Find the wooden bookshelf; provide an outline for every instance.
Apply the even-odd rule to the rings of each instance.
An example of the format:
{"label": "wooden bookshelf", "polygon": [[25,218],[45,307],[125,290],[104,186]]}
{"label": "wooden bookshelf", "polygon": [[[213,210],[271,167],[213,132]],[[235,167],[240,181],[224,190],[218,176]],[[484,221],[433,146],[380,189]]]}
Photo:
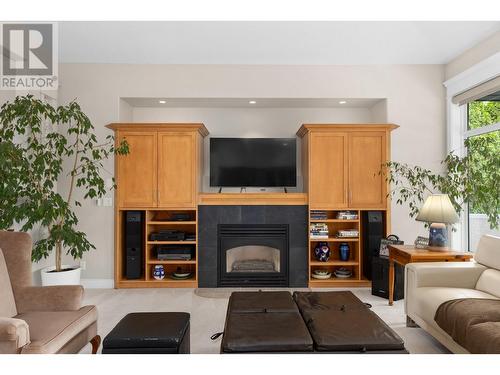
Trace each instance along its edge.
{"label": "wooden bookshelf", "polygon": [[[340,210],[322,209],[309,210],[309,287],[336,287],[359,286],[370,286],[370,281],[363,279],[362,274],[361,217],[361,211],[344,209]],[[327,225],[328,229],[328,238],[323,239],[311,237],[310,228],[313,223],[323,223]],[[317,260],[314,252],[317,245],[322,242],[326,242],[330,249],[331,254],[329,260],[325,262]],[[344,261],[340,260],[340,252],[339,247],[341,243],[347,243],[350,247],[350,255],[348,260]],[[328,270],[332,275],[330,278],[325,280],[312,278],[312,273],[317,269]],[[342,238],[336,237],[338,230],[356,229],[359,233],[358,237],[350,237]],[[333,272],[341,267],[344,267],[352,271],[352,276],[348,278],[338,278],[334,276]],[[357,215],[357,219],[338,219],[337,214],[341,211],[354,211]],[[311,219],[312,211],[324,211],[326,215],[326,219]]]}
{"label": "wooden bookshelf", "polygon": [[[125,260],[124,256],[125,252],[124,245],[119,239],[116,256],[118,257],[116,264],[121,266],[117,269],[117,278],[116,287],[134,288],[151,287],[167,287],[184,288],[182,287],[195,288],[198,286],[198,253],[197,240],[198,224],[197,209],[178,208],[180,209],[148,209],[140,210],[134,209],[134,211],[142,211],[144,220],[143,229],[143,241],[142,276],[138,279],[127,279],[125,275],[125,270],[123,266]],[[189,245],[193,247],[194,257],[190,260],[157,260],[154,246],[168,244]],[[163,229],[171,229],[180,230],[188,234],[195,234],[196,241],[150,241],[151,232],[152,233]],[[155,265],[163,265],[165,270],[165,278],[162,280],[156,280],[152,274]],[[173,279],[171,274],[181,267],[181,271],[192,272],[192,276],[188,279]],[[177,221],[171,220],[172,214],[180,212],[190,214],[190,220],[186,221]],[[118,222],[119,228],[123,228],[123,220],[127,209],[118,210]],[[119,238],[124,234],[120,233]]]}

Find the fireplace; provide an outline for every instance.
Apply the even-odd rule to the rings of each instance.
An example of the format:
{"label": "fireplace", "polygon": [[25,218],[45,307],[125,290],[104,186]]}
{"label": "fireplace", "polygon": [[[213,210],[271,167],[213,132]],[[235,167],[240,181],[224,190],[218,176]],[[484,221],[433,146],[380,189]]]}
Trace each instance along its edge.
{"label": "fireplace", "polygon": [[218,229],[218,287],[224,287],[249,286],[247,287],[274,286],[289,286],[288,273],[288,225],[245,224],[237,225],[219,224]]}

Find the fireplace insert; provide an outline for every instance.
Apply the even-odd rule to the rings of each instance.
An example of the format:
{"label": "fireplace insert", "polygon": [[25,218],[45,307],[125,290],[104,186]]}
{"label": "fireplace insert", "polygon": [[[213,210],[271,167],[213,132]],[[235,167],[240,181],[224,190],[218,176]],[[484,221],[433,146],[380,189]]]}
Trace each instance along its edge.
{"label": "fireplace insert", "polygon": [[219,224],[218,229],[218,287],[251,287],[268,286],[285,287],[289,285],[288,274],[288,225],[233,225]]}

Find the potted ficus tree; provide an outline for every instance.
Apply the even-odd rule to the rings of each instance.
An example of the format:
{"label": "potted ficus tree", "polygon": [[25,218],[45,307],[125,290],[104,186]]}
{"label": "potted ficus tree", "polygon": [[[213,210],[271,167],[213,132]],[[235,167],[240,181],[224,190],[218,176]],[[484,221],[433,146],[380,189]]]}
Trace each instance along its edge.
{"label": "potted ficus tree", "polygon": [[[77,229],[78,221],[74,208],[81,205],[80,199],[75,198],[77,188],[83,195],[83,199],[93,199],[101,197],[106,193],[105,180],[100,176],[104,161],[112,154],[128,154],[128,145],[124,141],[116,147],[112,136],[108,136],[103,143],[99,143],[94,133],[94,128],[90,120],[75,101],[63,106],[55,107],[30,95],[16,97],[14,101],[3,104],[0,111],[0,229],[9,229],[17,222],[23,231],[28,231],[39,225],[47,235],[34,243],[31,259],[36,262],[48,257],[51,252],[55,250],[55,266],[41,270],[43,285],[66,284],[78,284],[80,280],[80,268],[76,266],[67,266],[62,264],[63,253],[70,254],[75,260],[81,259],[84,253],[96,247],[88,241],[86,234]],[[64,194],[57,191],[57,182],[62,179],[67,190]]]}
{"label": "potted ficus tree", "polygon": [[430,194],[438,193],[447,194],[459,214],[467,204],[470,212],[485,214],[491,229],[499,228],[500,218],[500,132],[492,132],[479,137],[469,138],[463,143],[467,151],[463,157],[451,151],[442,162],[443,171],[435,172],[421,167],[398,162],[389,162],[385,164],[383,169],[387,179],[393,185],[389,195],[395,199],[396,204],[409,206],[409,216],[413,218],[417,216],[426,196]]}

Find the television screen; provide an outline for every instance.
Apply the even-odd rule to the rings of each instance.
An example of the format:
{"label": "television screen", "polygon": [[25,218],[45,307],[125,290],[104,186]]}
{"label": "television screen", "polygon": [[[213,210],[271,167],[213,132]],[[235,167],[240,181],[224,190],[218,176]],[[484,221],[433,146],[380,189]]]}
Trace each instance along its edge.
{"label": "television screen", "polygon": [[223,187],[296,187],[296,138],[210,138],[210,186]]}

